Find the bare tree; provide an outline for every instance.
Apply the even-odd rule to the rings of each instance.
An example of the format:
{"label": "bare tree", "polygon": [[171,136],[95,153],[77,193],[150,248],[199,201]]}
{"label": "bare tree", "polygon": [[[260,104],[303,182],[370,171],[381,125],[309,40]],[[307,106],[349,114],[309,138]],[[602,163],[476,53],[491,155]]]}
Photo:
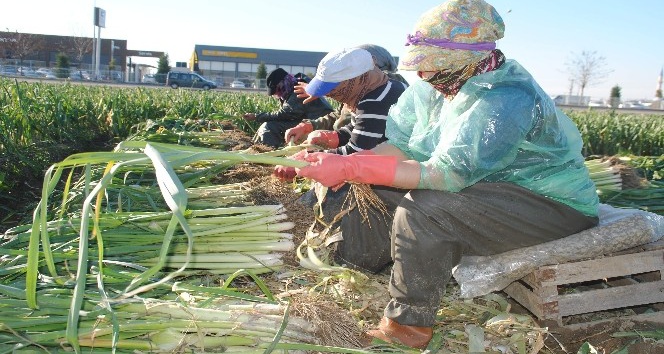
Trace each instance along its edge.
{"label": "bare tree", "polygon": [[583,96],[586,87],[600,83],[613,71],[606,67],[606,58],[600,55],[595,51],[582,51],[581,54],[574,54],[574,57],[566,63],[570,75],[570,79],[579,86],[579,95]]}
{"label": "bare tree", "polygon": [[0,32],[0,56],[4,59],[10,59],[13,54],[13,50],[16,41],[15,34],[7,29],[7,32]]}
{"label": "bare tree", "polygon": [[91,53],[92,49],[93,39],[87,37],[73,36],[72,41],[73,48],[75,52],[75,59],[79,62],[79,66],[82,61],[85,54]]}
{"label": "bare tree", "polygon": [[11,58],[19,59],[19,65],[23,66],[23,60],[32,54],[36,53],[44,47],[45,43],[43,38],[39,36],[30,34],[16,32],[11,32],[9,31],[2,33],[3,41],[3,48],[6,55]]}

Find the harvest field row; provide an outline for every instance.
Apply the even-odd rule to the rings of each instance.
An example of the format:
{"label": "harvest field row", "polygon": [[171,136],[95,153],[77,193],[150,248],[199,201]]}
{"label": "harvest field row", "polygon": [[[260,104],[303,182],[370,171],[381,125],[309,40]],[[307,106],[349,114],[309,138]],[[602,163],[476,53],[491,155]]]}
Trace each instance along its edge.
{"label": "harvest field row", "polygon": [[[245,138],[251,136],[256,128],[239,118],[243,112],[273,111],[279,104],[265,95],[222,92],[98,87],[20,83],[0,80],[0,212],[4,235],[0,242],[0,324],[0,352],[63,352],[168,353],[233,351],[267,353],[274,350],[329,351],[342,353],[411,352],[407,349],[383,346],[358,349],[358,322],[375,321],[385,291],[383,279],[328,265],[314,247],[300,243],[312,218],[311,211],[256,202],[255,189],[275,187],[275,183],[259,186],[248,183],[219,183],[225,173],[244,163],[273,164],[301,163],[281,158],[290,150],[259,152],[247,149],[236,151],[221,130],[241,130]],[[511,314],[507,302],[496,293],[471,301],[460,301],[452,288],[444,300],[432,349],[464,352],[487,345],[520,353],[539,353],[548,333],[529,317]],[[570,113],[583,131],[587,155],[624,155],[662,192],[664,117],[602,115],[591,111]],[[643,197],[654,208],[663,206],[664,195]],[[600,167],[597,172],[612,185],[613,177]],[[613,202],[621,200],[619,191],[608,188]],[[285,258],[294,254],[300,259],[297,265]],[[25,218],[17,205],[27,203]],[[283,184],[289,190],[299,186]]]}
{"label": "harvest field row", "polygon": [[[278,101],[263,94],[216,91],[168,90],[142,87],[131,88],[23,82],[0,78],[0,209],[0,224],[4,223],[6,218],[14,216],[16,210],[7,206],[21,204],[25,193],[37,194],[43,174],[47,167],[75,152],[108,150],[134,132],[140,124],[147,120],[168,117],[216,120],[226,120],[236,128],[252,135],[257,126],[240,118],[243,112],[273,111],[278,108]],[[647,157],[664,155],[664,115],[624,115],[613,112],[600,112],[590,110],[567,112],[577,124],[584,140],[584,154],[600,156],[627,155]],[[646,168],[645,174],[653,174],[645,163],[641,165]]]}

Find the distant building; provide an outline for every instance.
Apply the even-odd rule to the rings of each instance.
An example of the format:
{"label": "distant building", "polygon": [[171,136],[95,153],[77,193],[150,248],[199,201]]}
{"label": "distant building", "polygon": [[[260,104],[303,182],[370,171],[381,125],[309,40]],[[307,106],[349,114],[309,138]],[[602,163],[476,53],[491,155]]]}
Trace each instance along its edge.
{"label": "distant building", "polygon": [[557,105],[582,106],[588,106],[590,102],[590,96],[566,95],[558,95],[552,98]]}
{"label": "distant building", "polygon": [[302,73],[313,76],[320,61],[327,53],[319,52],[266,49],[204,45],[196,45],[190,61],[189,66],[192,70],[198,72],[204,76],[215,81],[221,86],[228,86],[232,81],[237,80],[243,81],[247,87],[258,87],[263,86],[264,82],[256,82],[256,75],[259,65],[263,63],[268,73],[277,68],[282,68],[292,74]]}
{"label": "distant building", "polygon": [[[85,37],[64,36],[10,32],[0,32],[0,54],[4,62],[17,63],[21,60],[25,65],[50,67],[55,65],[57,55],[64,52],[68,57],[71,65],[84,69],[88,69],[92,66],[93,38]],[[101,38],[100,63],[107,66],[110,62],[112,54],[116,65],[124,70],[126,66],[127,52],[127,40]],[[21,45],[21,41],[27,42]],[[113,42],[115,48],[111,48]]]}
{"label": "distant building", "polygon": [[[92,72],[93,65],[94,39],[89,37],[64,36],[0,31],[0,63],[8,65],[19,65],[31,67],[52,67],[56,65],[56,58],[59,53],[65,53],[69,59],[70,66],[82,70],[88,70]],[[131,69],[135,69],[135,75],[127,75],[131,82],[136,77],[140,77],[140,71],[144,68],[140,65],[132,65],[131,57],[151,57],[158,58],[164,55],[165,52],[141,50],[128,50],[128,41],[120,39],[101,38],[100,42],[99,59],[101,73],[107,70],[112,59],[115,64],[115,71],[121,72],[124,76],[128,73],[133,73]]]}

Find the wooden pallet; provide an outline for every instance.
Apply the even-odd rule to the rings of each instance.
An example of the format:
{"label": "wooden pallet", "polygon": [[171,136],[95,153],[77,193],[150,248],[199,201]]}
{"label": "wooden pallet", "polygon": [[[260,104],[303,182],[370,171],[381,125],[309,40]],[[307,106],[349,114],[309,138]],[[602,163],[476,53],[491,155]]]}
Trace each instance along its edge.
{"label": "wooden pallet", "polygon": [[[540,267],[523,278],[514,282],[503,291],[527,309],[546,325],[550,326],[579,327],[602,321],[596,320],[568,325],[572,316],[610,311],[621,313],[616,317],[664,323],[664,280],[662,276],[664,269],[664,239],[657,242],[599,258]],[[637,308],[642,311],[644,304],[649,308],[643,313],[636,313],[630,309]]]}

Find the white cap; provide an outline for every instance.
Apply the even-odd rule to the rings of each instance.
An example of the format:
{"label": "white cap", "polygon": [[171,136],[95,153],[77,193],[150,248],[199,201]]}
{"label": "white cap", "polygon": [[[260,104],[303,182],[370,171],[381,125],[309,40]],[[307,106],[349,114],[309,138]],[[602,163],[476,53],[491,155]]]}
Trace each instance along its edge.
{"label": "white cap", "polygon": [[359,48],[351,48],[335,52],[328,53],[319,63],[315,77],[310,81],[306,87],[306,92],[312,96],[324,96],[335,88],[340,82],[357,77],[373,69],[374,65],[373,57],[367,50]]}

